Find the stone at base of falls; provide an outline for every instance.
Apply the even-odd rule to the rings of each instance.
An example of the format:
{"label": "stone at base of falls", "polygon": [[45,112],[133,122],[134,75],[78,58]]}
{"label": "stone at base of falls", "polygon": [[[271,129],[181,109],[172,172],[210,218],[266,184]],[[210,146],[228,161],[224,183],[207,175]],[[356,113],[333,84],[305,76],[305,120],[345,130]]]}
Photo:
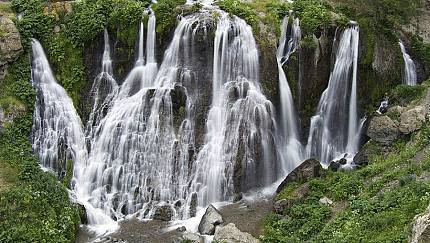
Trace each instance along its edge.
{"label": "stone at base of falls", "polygon": [[155,211],[152,218],[155,220],[168,221],[172,220],[174,213],[172,207],[169,205],[164,205],[160,206],[156,206]]}
{"label": "stone at base of falls", "polygon": [[399,133],[398,125],[390,118],[387,116],[376,116],[371,119],[369,126],[365,134],[373,140],[387,145],[391,144],[397,137],[398,137]]}
{"label": "stone at base of falls", "polygon": [[233,223],[229,223],[228,225],[222,226],[217,227],[215,231],[214,240],[218,242],[229,243],[258,243],[259,241],[250,234],[245,232],[240,231]]}
{"label": "stone at base of falls", "polygon": [[198,227],[200,234],[209,235],[213,235],[215,232],[215,227],[223,223],[224,221],[221,214],[220,213],[213,205],[209,205],[205,213],[202,218]]}
{"label": "stone at base of falls", "polygon": [[243,195],[242,193],[235,193],[234,195],[233,202],[235,203],[240,201],[241,199],[242,201]]}
{"label": "stone at base of falls", "polygon": [[276,192],[279,193],[283,190],[282,189],[286,187],[288,183],[296,182],[305,181],[311,178],[320,177],[321,175],[322,166],[321,166],[320,162],[314,159],[309,159],[305,161],[299,166],[287,175],[287,176],[284,180],[278,187]]}
{"label": "stone at base of falls", "polygon": [[409,240],[410,243],[421,243],[430,242],[430,205],[422,215],[417,215],[414,219],[412,225],[412,234],[410,239]]}
{"label": "stone at base of falls", "polygon": [[341,168],[341,164],[337,161],[331,161],[328,167],[328,169],[335,172],[339,170]]}
{"label": "stone at base of falls", "polygon": [[367,166],[369,163],[369,153],[367,149],[365,148],[364,148],[361,150],[354,156],[353,161],[354,164],[359,167]]}
{"label": "stone at base of falls", "polygon": [[283,215],[282,214],[284,213],[285,209],[290,208],[293,204],[293,200],[286,199],[282,199],[275,202],[274,202],[273,206],[275,213]]}
{"label": "stone at base of falls", "polygon": [[404,134],[409,134],[416,131],[420,129],[424,123],[426,119],[425,118],[426,114],[425,110],[422,106],[418,106],[401,114],[400,119],[400,123],[399,130]]}
{"label": "stone at base of falls", "polygon": [[182,237],[182,240],[187,242],[194,243],[204,243],[204,240],[202,236],[198,234],[189,232],[185,232]]}
{"label": "stone at base of falls", "polygon": [[178,232],[185,232],[186,231],[186,227],[184,226],[180,226],[182,227],[179,227],[175,230]]}

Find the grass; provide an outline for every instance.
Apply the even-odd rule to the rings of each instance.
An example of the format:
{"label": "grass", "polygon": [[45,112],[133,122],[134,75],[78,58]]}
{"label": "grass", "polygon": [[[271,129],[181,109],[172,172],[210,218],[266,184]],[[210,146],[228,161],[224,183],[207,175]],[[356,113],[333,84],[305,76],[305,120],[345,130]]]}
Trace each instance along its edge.
{"label": "grass", "polygon": [[[305,197],[297,200],[293,197],[301,184],[294,183],[289,185],[278,195],[277,199],[283,199],[292,200],[293,205],[284,211],[284,216],[276,215],[271,215],[266,219],[265,231],[261,239],[264,242],[406,242],[411,232],[411,222],[416,215],[424,212],[430,202],[430,155],[428,149],[430,145],[430,124],[426,124],[420,131],[413,134],[409,140],[399,140],[389,148],[383,146],[375,142],[369,142],[366,147],[370,155],[370,164],[366,167],[352,171],[334,172],[329,171],[321,178],[316,178],[304,183],[308,185],[309,191]],[[333,205],[329,206],[320,204],[319,199],[323,197],[328,197],[333,201]],[[417,95],[414,100],[408,101],[415,104],[423,96]],[[404,87],[399,87],[393,93],[409,93],[409,91],[399,92]],[[425,153],[425,156],[415,157],[419,153]]]}
{"label": "grass", "polygon": [[5,192],[13,188],[18,182],[18,174],[19,176],[17,169],[8,164],[8,163],[0,161],[0,193]]}

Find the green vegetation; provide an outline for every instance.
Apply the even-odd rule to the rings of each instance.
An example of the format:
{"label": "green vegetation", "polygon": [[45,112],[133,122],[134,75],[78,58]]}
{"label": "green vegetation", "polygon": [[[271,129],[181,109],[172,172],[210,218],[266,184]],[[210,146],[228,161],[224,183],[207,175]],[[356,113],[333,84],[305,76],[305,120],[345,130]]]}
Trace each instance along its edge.
{"label": "green vegetation", "polygon": [[258,27],[259,20],[257,14],[257,12],[252,8],[250,4],[241,2],[242,1],[236,0],[223,0],[219,2],[218,3],[219,7],[225,11],[229,13],[237,16],[245,20],[253,29],[255,33],[259,33],[259,25]]}
{"label": "green vegetation", "polygon": [[[41,171],[36,158],[32,154],[32,150],[29,137],[32,121],[32,114],[35,96],[30,82],[30,70],[29,55],[25,54],[9,69],[9,73],[0,88],[2,92],[0,94],[1,106],[7,110],[15,106],[25,106],[26,112],[18,113],[13,125],[7,126],[0,132],[0,164],[8,167],[8,174],[1,173],[3,178],[9,179],[9,183],[13,183],[0,193],[0,242],[74,242],[75,234],[79,220],[78,210],[69,202],[68,194],[65,187],[59,183],[54,175]],[[9,178],[16,175],[16,178]]]}
{"label": "green vegetation", "polygon": [[157,4],[153,6],[153,9],[156,15],[157,19],[157,25],[156,29],[157,33],[164,33],[168,31],[175,26],[176,22],[177,16],[180,12],[177,11],[177,7],[186,3],[186,0],[161,0],[157,2]]}
{"label": "green vegetation", "polygon": [[300,18],[301,22],[301,26],[304,37],[305,36],[313,35],[318,28],[323,27],[327,27],[331,22],[331,17],[328,8],[321,1],[317,0],[298,0],[293,3],[291,7],[295,14]]}
{"label": "green vegetation", "polygon": [[[423,212],[430,202],[430,181],[428,177],[430,173],[430,157],[427,150],[425,150],[430,144],[430,127],[427,123],[422,129],[411,136],[410,141],[404,140],[398,140],[393,146],[387,147],[372,141],[368,142],[365,146],[370,162],[368,166],[357,170],[336,172],[327,171],[321,178],[312,179],[306,182],[290,184],[278,195],[277,199],[288,199],[292,206],[286,209],[282,215],[271,215],[267,218],[264,235],[260,239],[265,242],[407,242],[411,229],[411,223],[415,215]],[[421,100],[424,87],[407,88],[403,85],[396,88],[393,92],[392,96],[406,98],[411,103]],[[326,205],[319,202],[322,197],[327,197],[333,201],[333,205]],[[303,197],[294,196],[304,188],[308,188]],[[416,153],[427,151],[422,158],[416,158]],[[410,98],[411,94],[414,98]]]}

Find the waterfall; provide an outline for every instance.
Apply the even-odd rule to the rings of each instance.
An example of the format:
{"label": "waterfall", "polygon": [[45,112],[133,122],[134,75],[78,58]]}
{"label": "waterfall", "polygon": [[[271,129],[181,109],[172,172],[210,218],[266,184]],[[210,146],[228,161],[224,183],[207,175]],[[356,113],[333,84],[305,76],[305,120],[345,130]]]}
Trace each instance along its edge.
{"label": "waterfall", "polygon": [[110,44],[108,31],[104,31],[104,50],[99,74],[95,79],[91,90],[93,105],[85,131],[69,97],[64,89],[56,83],[40,44],[33,40],[33,83],[38,93],[34,123],[34,149],[39,155],[43,165],[54,168],[59,158],[57,153],[66,149],[67,157],[74,161],[74,177],[72,181],[72,195],[86,207],[90,228],[102,234],[117,229],[117,221],[131,215],[147,219],[157,217],[161,211],[169,211],[172,220],[187,218],[194,215],[192,206],[205,206],[213,202],[231,200],[239,193],[269,185],[285,174],[285,167],[279,161],[279,144],[276,138],[276,123],[271,102],[262,94],[259,81],[259,63],[257,46],[250,27],[245,21],[222,12],[216,27],[213,64],[206,69],[212,72],[212,93],[211,106],[207,117],[205,139],[196,145],[196,113],[200,112],[198,104],[208,96],[200,94],[199,88],[209,84],[198,82],[207,80],[206,75],[198,76],[202,71],[202,59],[194,43],[199,39],[207,40],[207,19],[212,18],[210,13],[203,12],[181,18],[160,65],[156,61],[155,15],[151,14],[147,26],[146,43],[144,38],[145,26],[140,25],[135,65],[120,86],[114,78]]}
{"label": "waterfall", "polygon": [[411,58],[409,54],[408,54],[404,45],[400,40],[399,43],[403,57],[405,65],[404,66],[404,76],[403,81],[405,84],[413,86],[417,84],[417,78],[416,67],[413,60]]}
{"label": "waterfall", "polygon": [[294,103],[291,90],[289,86],[286,74],[282,66],[288,61],[290,57],[298,48],[300,43],[301,37],[300,21],[298,18],[294,19],[289,36],[288,29],[290,16],[286,16],[282,21],[281,34],[277,51],[277,60],[279,76],[279,82],[281,106],[281,126],[286,144],[283,148],[283,153],[286,158],[284,158],[288,170],[294,169],[302,159],[302,145],[299,140],[298,135],[297,115],[296,115]]}
{"label": "waterfall", "polygon": [[86,130],[86,135],[92,138],[94,136],[94,132],[93,128],[97,126],[108,110],[111,106],[113,101],[117,94],[119,88],[117,83],[113,76],[113,72],[110,45],[108,30],[104,29],[104,50],[102,58],[101,72],[97,76],[95,79],[90,93],[93,98],[93,107],[88,120]]}
{"label": "waterfall", "polygon": [[34,153],[38,155],[41,165],[49,169],[56,171],[60,174],[64,173],[66,169],[65,165],[67,160],[80,161],[85,161],[87,154],[85,143],[85,138],[82,124],[70,98],[67,93],[56,81],[53,74],[41,44],[33,38],[32,43],[32,52],[33,56],[32,69],[32,83],[37,93],[34,113],[33,117],[32,140]]}
{"label": "waterfall", "polygon": [[272,114],[273,109],[271,104],[262,93],[259,84],[259,67],[258,52],[251,28],[245,21],[236,17],[231,18],[222,11],[215,34],[214,47],[213,79],[212,88],[212,103],[206,123],[205,143],[199,152],[195,163],[196,169],[192,183],[190,196],[196,192],[198,205],[205,206],[212,202],[232,200],[234,195],[250,188],[260,187],[268,185],[277,179],[279,175],[275,157],[275,144],[273,131],[275,124]]}
{"label": "waterfall", "polygon": [[319,159],[322,163],[327,164],[332,160],[336,158],[342,157],[346,154],[350,158],[357,153],[359,144],[361,127],[363,122],[359,123],[357,116],[357,70],[358,56],[359,34],[359,27],[355,25],[345,30],[344,30],[340,37],[338,49],[336,55],[336,61],[332,71],[327,89],[323,93],[319,103],[316,115],[311,118],[311,124],[307,147],[307,156]]}
{"label": "waterfall", "polygon": [[[136,213],[142,218],[152,218],[162,206],[171,209],[173,219],[185,217],[183,214],[191,168],[189,167],[194,145],[194,126],[193,115],[194,99],[181,83],[188,82],[187,78],[191,75],[187,65],[187,54],[182,51],[191,45],[193,33],[199,25],[194,25],[199,19],[194,16],[182,18],[176,29],[171,43],[166,51],[158,72],[154,75],[157,65],[155,58],[155,17],[151,17],[148,25],[146,65],[141,63],[141,58],[137,58],[136,65],[124,82],[119,91],[119,95],[114,100],[112,106],[95,130],[96,135],[91,142],[91,151],[89,155],[88,164],[79,169],[76,178],[76,193],[79,199],[83,199],[93,207],[102,210],[105,214],[117,219]],[[172,96],[181,96],[185,98],[184,108],[185,112],[183,120],[177,130],[174,125]],[[133,91],[133,86],[147,76],[153,76],[155,80],[147,80],[146,85],[139,85],[138,90]]]}

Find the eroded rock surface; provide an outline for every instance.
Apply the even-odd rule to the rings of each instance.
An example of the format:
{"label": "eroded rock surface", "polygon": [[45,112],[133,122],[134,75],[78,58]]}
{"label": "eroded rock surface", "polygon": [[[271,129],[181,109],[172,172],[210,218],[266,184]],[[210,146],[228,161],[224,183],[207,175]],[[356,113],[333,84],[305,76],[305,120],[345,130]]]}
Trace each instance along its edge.
{"label": "eroded rock surface", "polygon": [[3,80],[7,72],[8,65],[18,59],[22,52],[23,52],[23,48],[21,42],[21,38],[19,33],[13,21],[6,17],[0,15],[0,82]]}

